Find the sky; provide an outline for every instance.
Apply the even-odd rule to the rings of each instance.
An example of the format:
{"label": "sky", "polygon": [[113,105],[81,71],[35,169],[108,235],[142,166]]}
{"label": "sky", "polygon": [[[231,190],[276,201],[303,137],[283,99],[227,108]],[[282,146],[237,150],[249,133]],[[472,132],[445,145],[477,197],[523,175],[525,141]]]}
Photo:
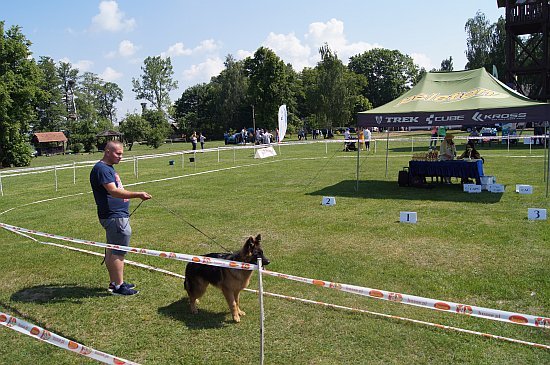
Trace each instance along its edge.
{"label": "sky", "polygon": [[497,0],[417,0],[389,0],[383,1],[361,0],[178,0],[19,0],[2,1],[0,8],[0,21],[5,21],[5,28],[15,25],[20,26],[24,35],[32,42],[31,50],[35,59],[45,55],[57,61],[69,62],[81,72],[92,72],[99,75],[103,80],[117,83],[124,92],[124,100],[116,104],[119,121],[127,113],[139,112],[141,107],[132,90],[132,78],[140,78],[144,59],[150,56],[170,56],[178,89],[171,93],[172,102],[178,99],[186,88],[199,83],[207,82],[223,70],[225,57],[230,54],[238,60],[252,55],[261,46],[270,48],[286,63],[291,63],[297,72],[306,67],[314,67],[319,60],[318,48],[326,43],[346,65],[351,56],[376,48],[395,49],[412,57],[416,64],[427,69],[439,68],[442,60],[453,57],[454,70],[462,70],[467,62],[465,57],[466,43],[465,22],[480,10],[491,24],[504,14],[504,8],[497,8]]}

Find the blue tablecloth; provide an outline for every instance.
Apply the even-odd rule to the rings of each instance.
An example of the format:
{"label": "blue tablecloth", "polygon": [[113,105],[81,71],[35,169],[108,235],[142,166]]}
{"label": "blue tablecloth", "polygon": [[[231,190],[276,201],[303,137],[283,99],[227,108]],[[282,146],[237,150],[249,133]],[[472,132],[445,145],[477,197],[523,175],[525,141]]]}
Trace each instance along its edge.
{"label": "blue tablecloth", "polygon": [[483,169],[483,165],[481,160],[475,161],[451,160],[453,161],[409,161],[409,171],[412,176],[431,177],[455,177],[463,179],[475,179],[477,184],[481,184],[480,176],[484,176]]}

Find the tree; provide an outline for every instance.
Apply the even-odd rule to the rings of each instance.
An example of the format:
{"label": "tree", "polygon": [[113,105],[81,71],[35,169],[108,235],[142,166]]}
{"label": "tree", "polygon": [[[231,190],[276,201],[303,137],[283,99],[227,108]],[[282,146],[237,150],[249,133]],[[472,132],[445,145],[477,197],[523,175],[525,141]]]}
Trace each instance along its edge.
{"label": "tree", "polygon": [[108,82],[101,83],[98,95],[98,113],[100,117],[108,119],[113,125],[116,121],[116,110],[115,103],[118,101],[122,101],[123,97],[123,91],[116,83]]}
{"label": "tree", "polygon": [[468,19],[465,25],[465,30],[467,34],[467,49],[465,53],[468,61],[466,65],[466,69],[473,69],[483,67],[489,72],[492,72],[494,64],[502,78],[505,73],[506,68],[505,59],[505,21],[503,17],[500,17],[497,23],[492,24],[488,21],[483,13],[478,11],[475,17]]}
{"label": "tree", "polygon": [[61,87],[61,80],[58,74],[55,62],[49,57],[41,57],[37,64],[41,71],[41,77],[40,90],[37,96],[36,106],[38,115],[38,121],[32,128],[34,132],[60,131],[64,127],[65,115],[65,109],[62,101],[63,95]]}
{"label": "tree", "polygon": [[396,98],[411,88],[419,79],[425,70],[419,69],[410,56],[403,54],[397,50],[392,50],[377,48],[365,52],[359,55],[352,56],[348,65],[349,69],[356,73],[364,75],[367,80],[366,86],[362,93],[372,104],[375,108]]}
{"label": "tree", "polygon": [[132,91],[136,92],[136,99],[146,99],[158,110],[169,107],[171,103],[169,96],[169,92],[177,88],[178,82],[172,79],[174,72],[172,66],[170,57],[164,59],[159,56],[148,57],[144,60],[144,64],[141,68],[143,72],[141,76],[141,80],[133,78],[132,83],[133,87]]}
{"label": "tree", "polygon": [[255,108],[255,117],[258,124],[270,129],[274,129],[277,124],[278,107],[282,104],[294,104],[295,102],[288,67],[272,50],[261,46],[255,53],[253,57],[245,59],[244,64],[245,71],[250,81],[249,93],[252,102]]}
{"label": "tree", "polygon": [[143,119],[147,121],[149,125],[149,128],[147,133],[146,140],[147,145],[152,147],[156,149],[160,147],[164,142],[170,133],[170,126],[167,119],[166,114],[161,110],[145,110],[142,114]]}
{"label": "tree", "polygon": [[5,32],[4,27],[4,22],[0,22],[0,165],[4,167],[15,166],[26,166],[30,164],[31,154],[31,147],[28,141],[29,124],[36,119],[35,108],[35,101],[40,89],[41,73],[36,63],[31,57],[30,47],[31,43],[21,32],[20,26],[13,26]]}
{"label": "tree", "polygon": [[211,132],[209,125],[214,113],[213,99],[214,97],[211,84],[202,83],[190,87],[183,92],[181,97],[175,102],[174,115],[178,123],[178,129],[183,133],[191,134],[194,131],[204,131],[206,134]]}
{"label": "tree", "polygon": [[120,132],[124,133],[124,138],[125,142],[129,144],[129,151],[131,151],[134,143],[137,142],[144,141],[149,133],[150,131],[150,125],[141,115],[137,114],[127,114],[124,120],[120,124]]}
{"label": "tree", "polygon": [[246,120],[251,120],[251,109],[248,94],[249,81],[245,75],[244,62],[235,60],[232,55],[228,55],[224,63],[226,68],[216,77],[213,77],[211,81],[213,101],[212,105],[214,109],[216,124],[216,129],[208,132],[214,135],[221,137],[226,130],[233,129],[242,128],[242,123]]}
{"label": "tree", "polygon": [[444,59],[441,63],[441,68],[438,70],[441,71],[446,72],[453,71],[454,67],[453,66],[453,60],[451,55],[449,58],[450,59]]}

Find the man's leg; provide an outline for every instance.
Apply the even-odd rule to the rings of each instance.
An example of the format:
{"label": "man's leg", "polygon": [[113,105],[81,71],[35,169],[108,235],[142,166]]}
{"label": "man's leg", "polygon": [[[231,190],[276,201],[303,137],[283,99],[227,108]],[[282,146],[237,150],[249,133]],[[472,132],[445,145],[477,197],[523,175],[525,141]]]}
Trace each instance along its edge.
{"label": "man's leg", "polygon": [[124,264],[124,255],[119,255],[113,254],[111,250],[107,249],[105,260],[105,264],[107,268],[109,274],[110,282],[120,286],[123,282]]}

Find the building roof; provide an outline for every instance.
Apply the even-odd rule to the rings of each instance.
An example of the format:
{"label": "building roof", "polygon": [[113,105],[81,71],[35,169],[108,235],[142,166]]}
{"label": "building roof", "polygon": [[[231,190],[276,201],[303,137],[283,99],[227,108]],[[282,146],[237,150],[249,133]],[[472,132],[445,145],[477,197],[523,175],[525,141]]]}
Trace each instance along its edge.
{"label": "building roof", "polygon": [[64,134],[63,132],[44,132],[42,133],[35,133],[34,136],[39,143],[52,142],[67,142],[67,138]]}
{"label": "building roof", "polygon": [[122,136],[123,134],[119,132],[111,130],[107,130],[100,132],[96,134],[96,137],[100,137],[115,136]]}

